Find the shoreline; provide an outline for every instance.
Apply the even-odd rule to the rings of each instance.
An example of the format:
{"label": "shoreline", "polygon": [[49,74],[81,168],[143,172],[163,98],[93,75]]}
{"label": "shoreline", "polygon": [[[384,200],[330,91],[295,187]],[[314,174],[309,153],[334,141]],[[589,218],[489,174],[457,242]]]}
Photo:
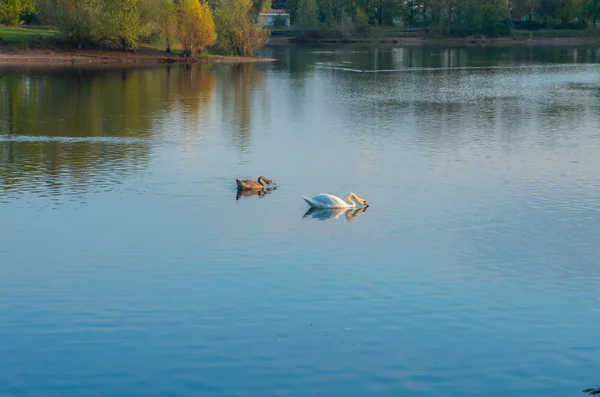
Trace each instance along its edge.
{"label": "shoreline", "polygon": [[276,36],[271,36],[266,45],[272,46],[285,45],[329,45],[388,45],[412,47],[436,45],[469,46],[480,45],[478,46],[495,45],[501,46],[522,45],[526,45],[530,46],[539,45],[573,45],[600,44],[600,39],[596,38],[576,37],[538,37],[534,38],[528,37],[492,37],[492,38],[481,36],[428,38],[420,36],[416,37],[403,37],[369,38],[353,37],[348,39],[340,38],[298,39],[292,37]]}
{"label": "shoreline", "polygon": [[[21,48],[14,46],[0,46],[0,66],[46,65],[51,66],[73,66],[82,67],[88,65],[145,66],[176,63],[182,64],[257,63],[277,61],[271,58],[227,56],[209,54],[192,59],[149,48],[142,48],[135,52],[127,52],[120,50],[87,49],[79,50],[68,48]],[[340,38],[299,39],[293,37],[283,36],[271,36],[265,46],[302,45],[385,45],[401,47],[448,46],[574,46],[590,44],[600,44],[600,40],[596,38],[582,37],[528,37],[524,36],[494,37],[475,36],[461,37],[426,37],[422,36],[373,38],[353,37],[348,39]]]}
{"label": "shoreline", "polygon": [[32,48],[23,49],[12,47],[0,47],[0,66],[37,65],[43,64],[50,65],[71,65],[75,66],[94,65],[147,65],[170,64],[178,63],[183,64],[187,63],[192,64],[241,63],[273,62],[277,60],[269,58],[228,56],[211,54],[192,59],[164,52],[143,49],[136,52],[128,52],[113,50],[80,50],[66,49]]}

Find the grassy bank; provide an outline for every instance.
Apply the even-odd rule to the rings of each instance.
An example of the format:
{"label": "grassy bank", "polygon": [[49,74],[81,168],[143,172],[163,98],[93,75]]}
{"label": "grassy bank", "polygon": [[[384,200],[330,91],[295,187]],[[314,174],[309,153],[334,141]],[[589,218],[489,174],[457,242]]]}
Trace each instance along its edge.
{"label": "grassy bank", "polygon": [[60,34],[55,30],[49,28],[39,27],[10,27],[0,26],[0,45],[5,46],[32,45],[38,43],[48,42],[60,39]]}
{"label": "grassy bank", "polygon": [[0,64],[40,63],[59,64],[138,63],[148,64],[155,63],[186,63],[190,62],[207,63],[232,63],[273,61],[272,59],[252,57],[237,57],[205,53],[193,59],[184,57],[181,51],[176,48],[173,53],[165,52],[162,45],[158,43],[142,46],[136,52],[128,52],[116,49],[79,49],[64,42],[61,33],[50,28],[22,26],[18,27],[0,27]]}

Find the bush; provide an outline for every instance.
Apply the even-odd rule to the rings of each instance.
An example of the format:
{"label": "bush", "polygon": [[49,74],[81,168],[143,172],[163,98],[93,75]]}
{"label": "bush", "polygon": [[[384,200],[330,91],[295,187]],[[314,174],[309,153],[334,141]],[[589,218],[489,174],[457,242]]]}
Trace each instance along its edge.
{"label": "bush", "polygon": [[221,47],[227,49],[231,53],[238,56],[254,56],[259,49],[265,44],[270,32],[257,24],[257,15],[253,10],[253,4],[252,0],[221,0],[215,15],[218,42]]}

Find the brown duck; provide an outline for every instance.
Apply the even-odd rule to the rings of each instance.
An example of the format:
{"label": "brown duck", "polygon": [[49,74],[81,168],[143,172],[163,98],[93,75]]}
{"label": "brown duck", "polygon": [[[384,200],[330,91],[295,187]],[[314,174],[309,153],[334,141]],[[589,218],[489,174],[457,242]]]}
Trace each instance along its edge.
{"label": "brown duck", "polygon": [[271,185],[276,184],[272,180],[266,179],[264,176],[260,176],[257,181],[249,179],[247,180],[242,180],[236,179],[237,188],[240,190],[263,190],[266,185]]}

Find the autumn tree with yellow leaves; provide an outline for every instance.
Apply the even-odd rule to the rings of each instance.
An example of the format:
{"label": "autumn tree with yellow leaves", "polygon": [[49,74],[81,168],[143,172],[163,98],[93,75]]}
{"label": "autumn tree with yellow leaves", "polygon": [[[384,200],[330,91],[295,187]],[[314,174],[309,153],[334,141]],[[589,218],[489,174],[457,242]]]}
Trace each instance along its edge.
{"label": "autumn tree with yellow leaves", "polygon": [[179,31],[178,35],[186,56],[195,57],[198,52],[202,52],[205,47],[212,45],[216,42],[216,38],[215,27],[211,11],[206,1],[196,0],[183,0],[181,5]]}

